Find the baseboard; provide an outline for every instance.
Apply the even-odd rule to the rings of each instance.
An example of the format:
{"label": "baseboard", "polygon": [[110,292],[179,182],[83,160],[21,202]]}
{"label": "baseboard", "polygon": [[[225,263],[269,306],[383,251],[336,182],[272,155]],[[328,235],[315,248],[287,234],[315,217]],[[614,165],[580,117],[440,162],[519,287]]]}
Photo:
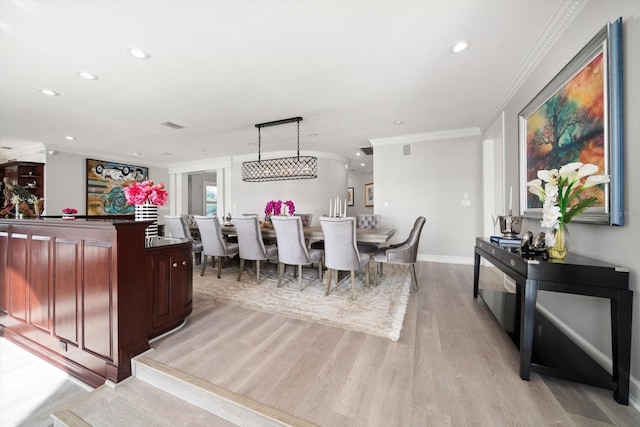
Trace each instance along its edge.
{"label": "baseboard", "polygon": [[417,261],[435,262],[438,263],[457,264],[474,265],[474,257],[469,257],[447,256],[442,255],[422,254],[417,254]]}

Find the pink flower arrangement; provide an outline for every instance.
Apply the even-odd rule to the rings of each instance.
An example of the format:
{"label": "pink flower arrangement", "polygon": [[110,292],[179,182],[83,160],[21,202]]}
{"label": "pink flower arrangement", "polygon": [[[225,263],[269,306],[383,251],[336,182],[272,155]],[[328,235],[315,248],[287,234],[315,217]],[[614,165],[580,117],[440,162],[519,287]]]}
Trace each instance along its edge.
{"label": "pink flower arrangement", "polygon": [[66,215],[73,215],[78,213],[77,209],[73,208],[64,208],[63,210],[62,208],[62,213]]}
{"label": "pink flower arrangement", "polygon": [[130,204],[134,205],[151,204],[159,206],[163,206],[167,202],[168,194],[163,183],[155,185],[150,179],[142,182],[134,182],[127,186],[124,190],[126,201]]}
{"label": "pink flower arrangement", "polygon": [[276,215],[280,215],[282,212],[282,205],[285,205],[287,208],[287,215],[293,215],[295,211],[295,206],[292,200],[288,200],[283,202],[282,200],[273,200],[268,202],[265,208],[265,215],[268,216],[271,214]]}

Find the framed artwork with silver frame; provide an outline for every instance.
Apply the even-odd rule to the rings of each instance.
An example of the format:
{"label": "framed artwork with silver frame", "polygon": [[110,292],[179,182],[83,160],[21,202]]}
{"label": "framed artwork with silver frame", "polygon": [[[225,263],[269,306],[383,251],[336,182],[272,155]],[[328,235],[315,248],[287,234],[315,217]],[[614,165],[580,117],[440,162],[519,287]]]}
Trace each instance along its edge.
{"label": "framed artwork with silver frame", "polygon": [[622,65],[622,18],[607,24],[546,86],[519,114],[520,186],[520,211],[526,218],[542,218],[542,202],[527,190],[526,183],[537,178],[537,171],[555,169],[572,162],[593,163],[599,167],[599,172],[610,175],[610,183],[597,186],[582,192],[580,197],[596,197],[598,202],[573,221],[599,224],[624,225],[623,175],[623,108]]}

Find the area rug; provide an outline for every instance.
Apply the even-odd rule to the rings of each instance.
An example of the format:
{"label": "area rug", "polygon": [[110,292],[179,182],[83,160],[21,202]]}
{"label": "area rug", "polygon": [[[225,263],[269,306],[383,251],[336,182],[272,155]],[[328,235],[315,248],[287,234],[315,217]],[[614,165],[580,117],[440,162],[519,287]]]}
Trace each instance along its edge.
{"label": "area rug", "polygon": [[246,267],[240,282],[236,281],[237,277],[237,265],[223,268],[222,277],[218,279],[214,268],[208,267],[204,277],[200,277],[200,266],[194,267],[194,297],[212,298],[216,301],[246,308],[366,333],[397,341],[400,336],[411,288],[411,277],[409,269],[405,266],[384,265],[384,275],[378,278],[378,287],[373,286],[373,265],[371,269],[371,286],[366,289],[364,273],[356,273],[356,300],[351,300],[351,283],[348,275],[336,287],[334,275],[330,294],[325,297],[324,292],[326,281],[319,283],[316,268],[303,269],[303,291],[299,290],[298,279],[293,277],[293,267],[288,267],[283,278],[283,287],[277,288],[277,274],[275,265],[262,265],[260,286],[256,284],[255,268]]}

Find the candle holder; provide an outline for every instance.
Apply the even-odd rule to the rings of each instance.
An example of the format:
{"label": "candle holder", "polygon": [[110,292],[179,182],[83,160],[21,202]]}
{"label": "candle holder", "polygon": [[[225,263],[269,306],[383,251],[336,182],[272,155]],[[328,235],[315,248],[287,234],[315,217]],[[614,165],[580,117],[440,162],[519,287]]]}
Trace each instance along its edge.
{"label": "candle holder", "polygon": [[518,216],[513,216],[510,209],[507,216],[499,216],[500,230],[504,238],[505,237],[512,238],[517,237],[521,230],[522,224],[522,217]]}

